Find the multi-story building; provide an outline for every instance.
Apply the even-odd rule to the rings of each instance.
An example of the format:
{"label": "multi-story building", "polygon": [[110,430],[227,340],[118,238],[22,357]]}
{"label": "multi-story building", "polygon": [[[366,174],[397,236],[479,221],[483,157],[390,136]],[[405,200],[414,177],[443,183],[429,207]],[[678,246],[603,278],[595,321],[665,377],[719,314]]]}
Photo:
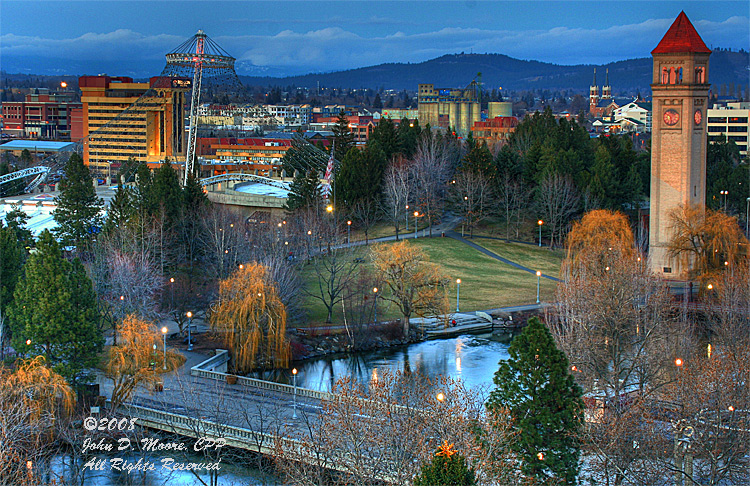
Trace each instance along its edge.
{"label": "multi-story building", "polygon": [[471,130],[472,125],[476,122],[481,121],[481,112],[476,90],[473,83],[468,89],[435,88],[433,84],[418,84],[418,99],[419,121],[421,126],[429,125],[433,127],[446,127],[446,114],[448,126],[453,128],[459,136],[466,136]]}
{"label": "multi-story building", "polygon": [[[354,140],[359,144],[363,144],[367,141],[375,126],[374,117],[370,115],[365,116],[355,115],[346,116],[348,123],[348,128],[354,135]],[[334,117],[318,117],[316,122],[310,124],[310,129],[316,131],[331,131],[337,122],[338,116]]]}
{"label": "multi-story building", "polygon": [[147,83],[134,83],[130,77],[84,76],[78,79],[82,102],[80,134],[84,139],[83,151],[85,163],[101,170],[113,163],[122,163],[131,157],[155,167],[166,158],[179,161],[185,157],[186,140],[185,131],[185,93],[190,87],[190,79],[154,77]]}
{"label": "multi-story building", "polygon": [[708,142],[723,141],[725,138],[735,142],[738,146],[742,155],[747,157],[748,153],[748,134],[750,131],[750,102],[729,102],[723,106],[715,104],[712,108],[708,109],[706,114],[707,120]]}
{"label": "multi-story building", "polygon": [[291,139],[249,138],[199,138],[197,144],[197,152],[201,160],[201,168],[205,175],[216,175],[229,172],[247,172],[269,177],[280,174],[281,161],[286,152],[291,146]]}
{"label": "multi-story building", "polygon": [[73,101],[75,93],[67,92],[50,93],[48,88],[37,88],[25,96],[25,101],[19,102],[3,102],[3,120],[4,124],[3,133],[14,137],[69,140],[71,136],[71,113],[73,109],[80,108],[81,104]]}
{"label": "multi-story building", "polygon": [[647,132],[651,132],[652,122],[652,107],[651,103],[647,103],[639,100],[635,100],[630,103],[625,104],[615,109],[613,113],[614,122],[622,127],[623,131]]}
{"label": "multi-story building", "polygon": [[516,128],[518,124],[518,119],[513,116],[498,116],[487,120],[475,122],[471,129],[474,140],[482,140],[488,143],[505,143]]}

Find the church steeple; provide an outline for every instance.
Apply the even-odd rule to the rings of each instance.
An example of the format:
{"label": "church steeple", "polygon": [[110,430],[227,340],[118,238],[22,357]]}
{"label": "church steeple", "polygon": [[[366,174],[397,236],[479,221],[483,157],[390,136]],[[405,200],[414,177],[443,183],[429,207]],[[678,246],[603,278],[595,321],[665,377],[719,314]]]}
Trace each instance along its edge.
{"label": "church steeple", "polygon": [[590,87],[590,92],[589,96],[590,100],[590,113],[594,113],[596,107],[597,107],[600,97],[599,99],[598,87],[596,81],[596,68],[594,68],[593,81],[592,85]]}
{"label": "church steeple", "polygon": [[608,68],[606,69],[605,84],[602,89],[602,94],[601,98],[604,99],[612,99],[611,90],[611,86],[609,85],[608,72]]}

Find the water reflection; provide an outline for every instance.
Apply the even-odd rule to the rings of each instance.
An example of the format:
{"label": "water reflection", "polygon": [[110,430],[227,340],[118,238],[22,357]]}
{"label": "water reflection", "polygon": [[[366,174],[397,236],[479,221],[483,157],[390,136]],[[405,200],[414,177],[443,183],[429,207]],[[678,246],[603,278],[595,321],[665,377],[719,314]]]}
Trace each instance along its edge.
{"label": "water reflection", "polygon": [[[417,372],[432,379],[441,375],[463,380],[468,388],[474,388],[481,385],[491,385],[494,373],[497,369],[499,361],[508,359],[508,345],[491,339],[486,335],[465,335],[450,339],[432,340],[401,347],[332,357],[324,357],[295,364],[298,370],[297,385],[301,387],[323,391],[330,391],[337,380],[351,376],[353,380],[364,382],[377,381],[379,375],[385,370],[392,372],[400,371],[406,373]],[[275,379],[284,382],[288,381],[282,376]]]}

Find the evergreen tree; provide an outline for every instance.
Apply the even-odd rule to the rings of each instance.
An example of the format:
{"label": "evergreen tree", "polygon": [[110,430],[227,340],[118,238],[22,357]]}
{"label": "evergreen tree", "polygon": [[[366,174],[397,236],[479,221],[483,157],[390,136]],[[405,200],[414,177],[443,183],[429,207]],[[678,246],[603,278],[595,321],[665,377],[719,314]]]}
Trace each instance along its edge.
{"label": "evergreen tree", "polygon": [[0,219],[0,329],[0,346],[2,346],[6,338],[4,333],[6,320],[6,311],[13,299],[14,290],[21,275],[26,255],[23,244],[20,242],[12,228],[6,226]]}
{"label": "evergreen tree", "polygon": [[418,120],[410,121],[404,117],[400,122],[397,131],[397,135],[400,147],[404,157],[411,159],[415,154],[421,134],[421,129]]}
{"label": "evergreen tree", "polygon": [[472,486],[476,484],[475,474],[472,468],[467,466],[465,458],[453,449],[453,444],[448,444],[446,440],[438,449],[432,459],[431,463],[423,465],[421,469],[421,473],[414,479],[413,486],[439,486],[443,485],[458,486]]}
{"label": "evergreen tree", "polygon": [[579,466],[580,447],[578,433],[581,426],[582,392],[570,374],[568,361],[563,352],[558,349],[550,332],[537,316],[530,319],[526,328],[512,342],[509,349],[510,359],[501,363],[494,377],[495,389],[491,392],[487,406],[493,412],[507,410],[518,432],[511,445],[520,458],[522,472],[543,482],[550,480],[563,481],[567,484],[575,484]]}
{"label": "evergreen tree", "polygon": [[31,231],[26,228],[26,223],[29,217],[21,208],[21,202],[11,206],[12,210],[5,215],[6,222],[8,227],[15,235],[18,242],[23,248],[30,249],[34,243]]}
{"label": "evergreen tree", "polygon": [[112,200],[111,200],[107,211],[107,215],[104,227],[105,234],[117,228],[127,223],[132,218],[135,213],[135,203],[132,189],[119,185]]}
{"label": "evergreen tree", "polygon": [[382,101],[379,93],[377,93],[373,101],[372,108],[375,110],[381,110],[383,107]]}
{"label": "evergreen tree", "polygon": [[54,230],[65,246],[72,245],[77,247],[91,241],[96,233],[102,228],[103,222],[102,212],[103,208],[103,200],[97,197],[89,169],[78,154],[73,153],[65,166],[65,176],[60,182],[61,193],[55,200],[57,207],[52,214],[59,226]]}
{"label": "evergreen tree", "polygon": [[335,157],[339,160],[348,153],[351,148],[355,146],[354,135],[349,128],[349,121],[343,109],[339,114],[336,123],[332,129],[334,136],[333,138],[334,142]]}
{"label": "evergreen tree", "polygon": [[347,153],[342,162],[341,167],[335,180],[337,201],[344,206],[350,208],[359,201],[367,199],[375,199],[380,189],[385,168],[385,156],[378,143],[373,142],[367,144],[364,150],[352,149]]}
{"label": "evergreen tree", "polygon": [[485,142],[483,142],[481,143],[474,143],[471,149],[464,158],[461,170],[480,175],[491,181],[497,180],[497,167],[494,159]]}
{"label": "evergreen tree", "polygon": [[21,154],[20,159],[20,169],[23,169],[28,168],[32,165],[33,161],[33,159],[28,149],[24,149]]}
{"label": "evergreen tree", "polygon": [[96,331],[99,318],[96,301],[91,282],[86,275],[80,261],[74,261],[73,265],[64,259],[60,247],[50,232],[45,230],[38,238],[37,251],[30,255],[24,268],[24,272],[15,288],[13,304],[9,310],[13,337],[12,342],[15,350],[28,354],[44,355],[49,364],[73,385],[86,377],[86,370],[96,365],[97,355],[103,344],[103,339]]}
{"label": "evergreen tree", "polygon": [[319,179],[317,171],[311,169],[305,173],[299,172],[290,185],[290,190],[285,207],[286,211],[293,212],[299,209],[313,208],[321,204],[322,198]]}
{"label": "evergreen tree", "polygon": [[368,143],[377,142],[385,154],[386,161],[390,161],[394,154],[401,152],[400,142],[394,123],[388,118],[382,118],[378,124],[374,129],[369,139]]}
{"label": "evergreen tree", "polygon": [[181,212],[183,200],[183,195],[178,176],[168,159],[166,159],[154,172],[150,189],[150,200],[157,204],[154,208],[158,213],[153,215],[155,216],[162,212],[166,218],[166,224],[168,228],[173,229],[177,226]]}

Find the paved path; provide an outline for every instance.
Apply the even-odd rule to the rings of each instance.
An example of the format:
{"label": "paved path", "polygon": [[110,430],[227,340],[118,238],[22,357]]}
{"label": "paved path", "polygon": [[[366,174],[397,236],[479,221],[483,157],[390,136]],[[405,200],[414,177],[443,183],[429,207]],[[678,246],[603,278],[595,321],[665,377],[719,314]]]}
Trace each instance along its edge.
{"label": "paved path", "polygon": [[[507,259],[502,257],[491,251],[473,242],[466,239],[456,232],[451,230],[451,231],[446,232],[446,236],[466,244],[484,254],[518,269],[522,270],[535,275],[536,271]],[[559,279],[550,275],[542,274],[541,276],[552,281],[559,282]]]}

